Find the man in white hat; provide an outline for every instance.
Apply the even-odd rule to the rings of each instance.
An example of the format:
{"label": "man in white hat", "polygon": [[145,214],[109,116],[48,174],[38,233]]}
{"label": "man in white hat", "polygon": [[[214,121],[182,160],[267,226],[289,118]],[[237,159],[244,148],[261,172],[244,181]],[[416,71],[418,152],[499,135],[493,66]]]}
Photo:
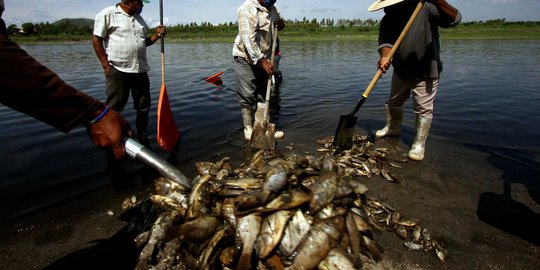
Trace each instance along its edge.
{"label": "man in white hat", "polygon": [[408,157],[412,160],[420,161],[424,159],[425,144],[433,117],[433,102],[438,88],[440,74],[442,70],[442,64],[440,56],[440,44],[438,27],[454,27],[461,21],[461,13],[445,0],[427,0],[392,59],[388,59],[388,55],[395,42],[418,4],[418,0],[378,0],[368,8],[369,12],[384,8],[385,14],[380,23],[379,36],[379,45],[378,49],[380,56],[377,66],[384,72],[388,70],[391,63],[394,68],[392,79],[390,96],[385,105],[386,119],[386,126],[375,133],[375,138],[382,138],[388,136],[398,136],[403,115],[403,104],[413,92],[413,110],[416,116],[416,133]]}

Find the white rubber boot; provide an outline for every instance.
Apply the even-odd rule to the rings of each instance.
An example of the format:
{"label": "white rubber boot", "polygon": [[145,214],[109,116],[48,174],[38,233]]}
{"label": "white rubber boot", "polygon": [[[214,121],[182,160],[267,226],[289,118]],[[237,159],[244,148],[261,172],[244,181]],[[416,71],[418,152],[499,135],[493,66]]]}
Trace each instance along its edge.
{"label": "white rubber boot", "polygon": [[282,131],[276,131],[274,134],[274,138],[276,139],[280,139],[284,137],[284,132]]}
{"label": "white rubber boot", "polygon": [[403,106],[389,106],[385,103],[386,123],[384,128],[376,131],[375,138],[378,139],[388,136],[396,136],[400,134],[400,128],[403,116]]}
{"label": "white rubber boot", "polygon": [[417,115],[416,118],[416,133],[411,149],[408,154],[409,159],[416,161],[421,161],[424,157],[425,147],[425,143],[429,133],[430,126],[432,122],[432,119]]}
{"label": "white rubber boot", "polygon": [[244,131],[244,135],[246,140],[250,140],[251,138],[252,133],[253,129],[252,114],[252,109],[248,107],[244,107],[246,108],[242,108],[241,111],[243,121]]}

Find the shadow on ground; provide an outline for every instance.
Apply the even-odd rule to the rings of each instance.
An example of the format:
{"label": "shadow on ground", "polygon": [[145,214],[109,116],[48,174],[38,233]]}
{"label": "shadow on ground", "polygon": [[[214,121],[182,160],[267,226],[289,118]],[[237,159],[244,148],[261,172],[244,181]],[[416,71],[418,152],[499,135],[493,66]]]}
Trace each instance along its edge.
{"label": "shadow on ground", "polygon": [[503,173],[502,178],[503,194],[498,194],[491,192],[482,193],[479,197],[477,212],[477,217],[484,222],[490,225],[529,242],[540,246],[540,235],[536,232],[540,226],[540,215],[524,204],[512,198],[512,184],[519,183],[525,186],[532,200],[540,205],[540,164],[534,160],[534,155],[525,151],[503,148],[490,149],[490,148],[475,146],[468,146],[470,147],[489,154],[487,161],[496,168],[500,169]]}

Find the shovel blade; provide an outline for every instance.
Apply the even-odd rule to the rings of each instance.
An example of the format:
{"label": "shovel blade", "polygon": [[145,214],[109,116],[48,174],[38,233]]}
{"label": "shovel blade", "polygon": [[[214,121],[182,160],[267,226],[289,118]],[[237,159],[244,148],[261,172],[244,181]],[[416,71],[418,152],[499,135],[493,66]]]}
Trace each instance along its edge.
{"label": "shovel blade", "polygon": [[274,150],[276,145],[274,136],[275,132],[275,124],[266,122],[255,122],[253,128],[252,136],[250,142],[250,146],[255,149]]}
{"label": "shovel blade", "polygon": [[352,146],[352,139],[357,120],[357,118],[353,115],[341,115],[336,131],[333,142],[333,146],[343,149],[350,149]]}

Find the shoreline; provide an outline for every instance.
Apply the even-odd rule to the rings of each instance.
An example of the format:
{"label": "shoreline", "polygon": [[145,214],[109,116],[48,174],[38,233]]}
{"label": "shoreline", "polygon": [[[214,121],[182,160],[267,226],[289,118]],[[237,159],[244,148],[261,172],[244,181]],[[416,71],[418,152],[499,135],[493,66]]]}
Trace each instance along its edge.
{"label": "shoreline", "polygon": [[[540,25],[526,26],[516,25],[512,26],[461,26],[445,29],[442,28],[439,30],[442,40],[500,40],[517,39],[521,40],[540,39]],[[349,29],[341,30],[337,28],[330,31],[317,31],[313,32],[299,31],[295,29],[285,30],[280,35],[281,42],[340,42],[363,41],[377,41],[378,37],[378,31],[376,28],[368,31],[352,31],[355,29]],[[165,41],[167,43],[233,43],[237,33],[225,32],[202,32],[196,33],[188,32],[182,33],[174,31],[167,34]],[[9,36],[13,41],[19,44],[78,44],[91,43],[91,35],[52,35],[50,36]]]}

